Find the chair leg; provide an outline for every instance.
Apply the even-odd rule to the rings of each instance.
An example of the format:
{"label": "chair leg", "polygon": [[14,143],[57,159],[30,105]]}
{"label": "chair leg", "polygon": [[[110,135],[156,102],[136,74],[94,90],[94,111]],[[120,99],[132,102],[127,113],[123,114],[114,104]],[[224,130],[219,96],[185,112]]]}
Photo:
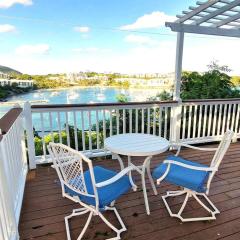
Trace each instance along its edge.
{"label": "chair leg", "polygon": [[[212,202],[207,196],[206,194],[197,194],[193,195],[196,200],[198,201],[201,206],[203,206],[203,208],[209,212],[215,214],[213,215],[217,214],[221,213],[220,212]],[[212,208],[213,209],[215,210],[213,211],[204,204],[203,203],[198,197],[198,195],[203,196],[205,199],[209,204]]]}
{"label": "chair leg", "polygon": [[[214,220],[216,219],[215,215],[220,213],[220,212],[210,200],[207,196],[206,194],[198,193],[192,191],[187,189],[183,189],[185,190],[177,191],[170,191],[164,196],[162,196],[163,201],[171,217],[175,217],[180,219],[183,222],[199,221]],[[182,217],[182,213],[190,197],[194,197],[195,200],[207,211],[212,215],[208,217],[206,217],[186,218]],[[173,213],[166,199],[166,198],[180,196],[186,194],[184,201],[178,213]],[[203,196],[209,204],[212,207],[213,211],[205,204],[199,199],[198,195]]]}
{"label": "chair leg", "polygon": [[119,240],[121,239],[120,234],[125,231],[127,230],[126,227],[123,222],[116,208],[114,207],[105,207],[105,210],[109,210],[114,211],[115,214],[122,228],[120,229],[118,229],[109,222],[106,218],[106,216],[105,218],[101,212],[98,213],[98,214],[103,221],[115,232],[117,233],[117,236],[113,238],[107,239],[110,240]]}
{"label": "chair leg", "polygon": [[122,220],[116,208],[114,207],[105,207],[105,210],[109,210],[114,211],[115,214],[121,226],[121,229],[118,229],[111,224],[103,215],[101,212],[96,212],[85,208],[75,209],[73,211],[70,215],[65,217],[65,222],[67,235],[67,239],[70,240],[71,240],[71,238],[69,226],[69,219],[71,219],[73,217],[83,215],[87,213],[89,213],[88,219],[87,220],[80,234],[77,239],[77,240],[81,240],[85,233],[88,227],[93,216],[94,215],[98,215],[103,221],[105,223],[115,232],[117,233],[117,236],[113,238],[107,239],[110,240],[119,240],[121,239],[120,234],[125,231],[127,230],[127,229]]}
{"label": "chair leg", "polygon": [[71,215],[65,217],[65,223],[67,235],[67,239],[70,240],[71,240],[71,238],[69,226],[69,219],[71,219],[73,217],[83,215],[89,212],[90,212],[87,220],[78,238],[77,239],[77,240],[81,240],[87,229],[92,218],[93,214],[93,212],[85,208],[82,208],[78,209],[74,209],[72,213],[73,214],[69,214]]}
{"label": "chair leg", "polygon": [[110,206],[113,207],[114,207],[115,203],[115,201],[114,201],[112,202],[111,202]]}

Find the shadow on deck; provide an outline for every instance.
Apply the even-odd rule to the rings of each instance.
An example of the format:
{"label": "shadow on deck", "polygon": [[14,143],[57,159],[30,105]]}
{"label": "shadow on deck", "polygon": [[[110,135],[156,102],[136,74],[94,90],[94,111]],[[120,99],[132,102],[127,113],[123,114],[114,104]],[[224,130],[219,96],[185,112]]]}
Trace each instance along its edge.
{"label": "shadow on deck", "polygon": [[[148,181],[147,182],[148,193],[151,215],[147,216],[145,210],[143,195],[141,188],[140,176],[136,175],[136,182],[139,187],[137,192],[130,192],[119,199],[116,205],[129,231],[122,234],[122,239],[149,240],[163,239],[196,240],[200,239],[207,240],[213,239],[236,240],[240,239],[240,143],[233,143],[228,151],[217,174],[213,180],[210,193],[210,198],[216,205],[221,212],[217,217],[217,220],[209,222],[195,222],[182,224],[178,219],[171,218],[164,206],[160,196],[168,190],[175,190],[174,186],[165,183],[157,187],[159,196],[154,196]],[[20,223],[20,239],[53,240],[65,240],[66,236],[64,220],[64,216],[70,214],[73,208],[78,208],[79,206],[66,199],[62,198],[61,193],[61,188],[57,180],[58,179],[54,169],[49,166],[39,166],[36,170],[29,172],[26,185]],[[89,240],[94,239],[98,240],[110,238],[113,234],[106,225],[101,222],[98,217],[94,217],[92,222],[84,238]],[[208,152],[202,152],[191,150],[182,150],[181,155],[182,156],[208,165],[212,158],[212,154]],[[84,217],[79,217],[72,220],[71,224],[72,240],[76,239],[86,218]],[[200,209],[200,205],[194,201],[190,201],[185,211],[185,214],[194,216],[194,214],[206,214]],[[103,159],[94,160],[94,165],[102,165],[117,170],[119,167],[117,160]],[[151,164],[152,169],[163,160],[169,152],[154,157]],[[177,210],[182,200],[178,198],[171,201],[171,205]],[[110,219],[114,218],[111,213],[105,215]],[[142,163],[142,159],[136,158],[136,162]]]}

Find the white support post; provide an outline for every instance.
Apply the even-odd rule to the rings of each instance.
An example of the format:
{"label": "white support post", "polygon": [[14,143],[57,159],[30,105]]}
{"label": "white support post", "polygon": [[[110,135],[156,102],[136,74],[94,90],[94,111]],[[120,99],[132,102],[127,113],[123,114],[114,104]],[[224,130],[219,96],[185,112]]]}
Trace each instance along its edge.
{"label": "white support post", "polygon": [[177,106],[172,107],[171,113],[170,128],[170,141],[173,142],[179,142],[180,140],[180,136],[181,122],[182,104],[181,100],[180,100]]}
{"label": "white support post", "polygon": [[33,128],[32,117],[31,108],[31,104],[28,102],[27,101],[24,105],[24,109],[25,123],[27,138],[27,144],[29,160],[29,167],[30,169],[34,169],[36,168],[35,153],[35,148],[34,139]]}
{"label": "white support post", "polygon": [[175,83],[173,99],[178,101],[179,99],[180,101],[180,93],[181,83],[182,67],[183,55],[184,37],[184,32],[178,32],[177,37],[176,55],[175,75]]}

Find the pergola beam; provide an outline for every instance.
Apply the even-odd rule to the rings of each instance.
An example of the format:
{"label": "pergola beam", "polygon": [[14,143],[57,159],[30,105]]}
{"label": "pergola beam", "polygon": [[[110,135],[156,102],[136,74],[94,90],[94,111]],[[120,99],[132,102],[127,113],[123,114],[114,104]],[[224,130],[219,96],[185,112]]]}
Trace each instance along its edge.
{"label": "pergola beam", "polygon": [[183,15],[177,15],[178,19],[174,22],[166,22],[165,25],[173,31],[178,33],[177,38],[176,60],[175,71],[175,79],[174,100],[180,100],[181,77],[182,71],[183,52],[184,38],[185,33],[199,34],[220,36],[229,37],[235,37],[240,38],[240,0],[210,0],[203,2],[197,2],[197,6],[195,7],[190,6],[188,11],[182,11]]}
{"label": "pergola beam", "polygon": [[[217,20],[222,21],[227,19],[233,17],[233,15],[226,13],[221,13],[223,14],[213,17],[213,18],[206,21],[207,23],[211,23],[215,24],[216,23],[212,21],[214,20]],[[202,12],[195,15],[189,19],[187,20],[194,21],[195,21],[202,17],[204,17],[207,15],[203,13],[211,13],[213,12],[206,9]],[[238,19],[234,19],[229,23],[231,24],[227,23],[226,24],[226,25],[233,26],[238,26],[238,25],[234,23],[240,23],[240,18],[236,18]],[[177,15],[177,18],[183,18],[185,15],[190,13],[189,11],[183,11],[183,13],[184,15]],[[213,24],[212,26],[214,26]]]}
{"label": "pergola beam", "polygon": [[193,10],[195,11],[193,11],[181,18],[176,21],[179,23],[181,23],[191,18],[197,14],[198,13],[202,12],[203,10],[208,8],[209,7],[210,7],[216,3],[220,1],[218,0],[209,0],[205,5],[201,5],[198,7]]}
{"label": "pergola beam", "polygon": [[[236,0],[224,6],[219,8],[218,10],[214,11],[213,12],[209,14],[204,17],[203,17],[197,21],[196,22],[197,25],[201,25],[200,24],[205,22],[210,19],[215,17],[216,16],[220,15],[225,12],[228,11],[237,6],[240,4],[240,0]],[[203,6],[205,5],[200,5]]]}
{"label": "pergola beam", "polygon": [[[205,10],[200,13],[200,14],[205,13],[206,13],[209,14],[207,13],[212,14],[214,11],[215,13],[215,11],[207,9],[205,9]],[[222,12],[220,15],[229,17],[232,16],[232,15],[226,12]],[[197,7],[189,7],[190,10],[194,11]],[[197,13],[196,15],[198,15]],[[205,14],[204,16],[206,16]]]}
{"label": "pergola beam", "polygon": [[237,14],[236,14],[231,17],[225,19],[216,24],[212,25],[216,27],[220,27],[224,25],[228,24],[240,18],[240,13],[239,13]]}
{"label": "pergola beam", "polygon": [[198,34],[213,35],[219,36],[234,37],[240,37],[240,30],[234,29],[227,29],[210,27],[202,26],[188,24],[184,24],[173,22],[175,23],[167,22],[165,23],[166,27],[170,27],[172,31],[177,32],[181,32]]}

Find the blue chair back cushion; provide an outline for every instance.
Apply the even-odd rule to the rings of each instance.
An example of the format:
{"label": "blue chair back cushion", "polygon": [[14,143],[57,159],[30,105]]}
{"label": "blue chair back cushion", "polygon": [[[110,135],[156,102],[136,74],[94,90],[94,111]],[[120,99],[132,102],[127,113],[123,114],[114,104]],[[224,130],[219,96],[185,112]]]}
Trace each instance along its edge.
{"label": "blue chair back cushion", "polygon": [[[178,186],[185,187],[185,188],[193,190],[197,192],[206,192],[206,182],[209,176],[209,173],[205,171],[201,171],[189,169],[179,166],[172,164],[169,172],[165,178],[164,181],[166,181]],[[208,167],[208,166],[187,160],[177,156],[171,155],[173,156],[169,156],[165,159],[170,160],[172,160],[183,163],[193,166],[204,167]],[[153,171],[153,176],[155,179],[159,179],[166,172],[168,164],[162,163]]]}
{"label": "blue chair back cushion", "polygon": [[[104,209],[105,206],[109,206],[110,203],[117,199],[122,195],[127,192],[128,192],[131,187],[131,184],[128,176],[124,176],[117,181],[111,184],[97,189],[99,200],[99,207],[103,209]],[[113,177],[118,173],[99,166],[95,166],[93,169],[96,183],[99,183],[107,180]],[[94,206],[96,205],[95,198],[96,197],[91,197],[80,194],[74,191],[65,185],[64,187],[65,189],[65,193],[69,194],[71,196],[78,196],[80,200],[86,204]],[[84,172],[84,177],[87,190],[88,194],[93,195],[94,195],[93,186],[89,170]],[[75,186],[78,184],[76,183],[81,181],[81,177],[77,177],[72,179],[69,183],[74,182]]]}

